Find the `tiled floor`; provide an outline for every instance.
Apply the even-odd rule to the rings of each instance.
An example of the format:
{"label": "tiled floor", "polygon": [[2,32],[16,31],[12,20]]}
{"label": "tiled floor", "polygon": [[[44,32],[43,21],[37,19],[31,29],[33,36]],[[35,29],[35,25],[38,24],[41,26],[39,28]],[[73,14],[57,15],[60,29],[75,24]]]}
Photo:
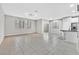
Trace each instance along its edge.
{"label": "tiled floor", "polygon": [[75,44],[69,43],[62,40],[56,39],[57,41],[54,40],[56,42],[54,43],[52,42],[54,41],[52,40],[56,38],[52,38],[50,40],[48,34],[42,34],[44,35],[38,34],[31,34],[29,35],[16,36],[10,37],[6,37],[3,42],[0,46],[0,54],[3,55],[63,55],[68,54],[69,55],[74,54],[78,54],[78,52],[77,52]]}

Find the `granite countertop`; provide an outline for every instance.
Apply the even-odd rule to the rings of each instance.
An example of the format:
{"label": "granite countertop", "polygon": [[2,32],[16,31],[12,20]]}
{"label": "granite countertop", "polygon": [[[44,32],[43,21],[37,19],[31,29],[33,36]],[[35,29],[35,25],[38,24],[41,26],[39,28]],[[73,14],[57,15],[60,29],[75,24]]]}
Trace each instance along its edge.
{"label": "granite countertop", "polygon": [[61,30],[59,31],[68,32],[77,32],[79,31],[75,31],[67,30]]}

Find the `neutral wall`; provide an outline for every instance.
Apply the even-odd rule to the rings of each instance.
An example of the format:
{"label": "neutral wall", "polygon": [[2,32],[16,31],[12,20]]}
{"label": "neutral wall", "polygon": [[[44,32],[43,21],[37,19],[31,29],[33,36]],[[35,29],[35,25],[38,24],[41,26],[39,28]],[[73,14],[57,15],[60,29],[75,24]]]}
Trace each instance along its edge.
{"label": "neutral wall", "polygon": [[42,19],[38,20],[37,21],[37,33],[42,33]]}
{"label": "neutral wall", "polygon": [[[28,19],[17,17],[9,16],[5,16],[6,20],[5,18],[5,36],[12,35],[22,34],[33,33],[35,32],[35,23],[33,19],[31,22],[31,28],[28,29],[27,27],[23,28],[20,29],[15,27],[15,20],[26,20]],[[26,26],[27,26],[27,25],[26,24]]]}
{"label": "neutral wall", "polygon": [[37,21],[37,32],[42,34],[46,32],[44,32],[45,28],[45,25],[50,23],[49,22],[48,20],[40,19],[38,20]]}
{"label": "neutral wall", "polygon": [[2,8],[1,7],[1,3],[0,6],[0,45],[3,40],[4,36],[4,14]]}
{"label": "neutral wall", "polygon": [[[42,20],[42,32],[45,33],[45,30],[49,30],[49,28],[45,28],[48,27],[46,26],[48,24],[49,25],[49,20]],[[46,26],[46,27],[45,26]]]}

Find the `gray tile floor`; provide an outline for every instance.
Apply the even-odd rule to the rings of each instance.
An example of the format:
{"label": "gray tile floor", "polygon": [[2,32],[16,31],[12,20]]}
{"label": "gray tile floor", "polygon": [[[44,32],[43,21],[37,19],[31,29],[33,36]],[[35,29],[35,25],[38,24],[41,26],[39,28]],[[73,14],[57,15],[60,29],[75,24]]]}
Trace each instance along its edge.
{"label": "gray tile floor", "polygon": [[31,34],[29,35],[16,36],[10,37],[6,37],[0,46],[0,55],[78,55],[79,53],[77,52],[76,45],[72,43],[66,42],[62,40],[58,39],[55,39],[58,41],[53,40],[56,42],[52,42],[54,41],[52,40],[56,38],[52,38],[50,39],[48,35],[49,34],[42,34],[44,35],[40,34]]}

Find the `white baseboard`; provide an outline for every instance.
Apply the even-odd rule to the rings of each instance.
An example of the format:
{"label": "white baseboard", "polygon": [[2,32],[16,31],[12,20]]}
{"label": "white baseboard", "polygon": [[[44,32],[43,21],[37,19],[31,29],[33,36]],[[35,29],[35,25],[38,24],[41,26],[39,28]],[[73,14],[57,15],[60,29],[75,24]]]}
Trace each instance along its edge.
{"label": "white baseboard", "polygon": [[1,36],[0,39],[0,46],[3,41],[4,39],[4,36]]}

